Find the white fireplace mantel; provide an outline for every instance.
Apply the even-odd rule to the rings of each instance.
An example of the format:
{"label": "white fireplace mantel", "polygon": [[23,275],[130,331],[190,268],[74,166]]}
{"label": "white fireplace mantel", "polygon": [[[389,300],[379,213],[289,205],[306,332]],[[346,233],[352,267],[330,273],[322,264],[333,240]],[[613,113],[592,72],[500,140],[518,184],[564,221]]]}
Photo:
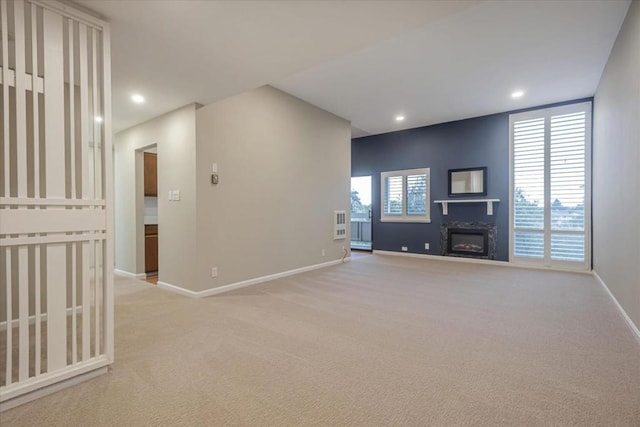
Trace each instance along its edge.
{"label": "white fireplace mantel", "polygon": [[493,215],[493,203],[497,203],[500,202],[500,199],[450,199],[446,200],[434,200],[434,203],[438,203],[442,205],[442,209],[443,215],[448,215],[448,204],[453,203],[486,203],[487,207],[487,215]]}

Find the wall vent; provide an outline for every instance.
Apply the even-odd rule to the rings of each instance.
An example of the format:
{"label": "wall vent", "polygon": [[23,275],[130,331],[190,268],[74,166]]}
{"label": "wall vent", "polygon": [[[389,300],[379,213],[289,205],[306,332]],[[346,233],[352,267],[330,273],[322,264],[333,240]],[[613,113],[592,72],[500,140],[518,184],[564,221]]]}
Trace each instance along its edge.
{"label": "wall vent", "polygon": [[346,222],[347,224],[346,217],[347,219],[346,211],[340,211],[336,210],[334,213],[334,240],[346,239],[347,226]]}

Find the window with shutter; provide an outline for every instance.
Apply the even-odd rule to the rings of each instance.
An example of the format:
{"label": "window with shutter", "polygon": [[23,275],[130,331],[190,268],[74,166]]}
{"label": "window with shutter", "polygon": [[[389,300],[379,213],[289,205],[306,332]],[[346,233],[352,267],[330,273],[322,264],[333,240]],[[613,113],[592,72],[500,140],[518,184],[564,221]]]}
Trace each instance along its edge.
{"label": "window with shutter", "polygon": [[419,169],[385,172],[381,173],[381,221],[394,222],[430,222],[430,211],[429,207],[430,193],[429,188],[430,184],[429,169]]}
{"label": "window with shutter", "polygon": [[590,239],[589,230],[590,195],[589,186],[591,111],[591,103],[581,103],[547,109],[514,114],[510,119],[511,163],[511,261],[522,263],[532,262],[552,267],[589,268]]}

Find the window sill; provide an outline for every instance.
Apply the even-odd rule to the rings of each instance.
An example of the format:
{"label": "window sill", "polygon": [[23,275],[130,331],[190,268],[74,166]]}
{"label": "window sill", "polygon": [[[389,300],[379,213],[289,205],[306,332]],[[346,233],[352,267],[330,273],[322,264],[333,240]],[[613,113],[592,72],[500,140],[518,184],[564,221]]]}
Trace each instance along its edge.
{"label": "window sill", "polygon": [[431,223],[430,219],[421,218],[423,219],[413,218],[382,218],[381,217],[380,222],[388,222],[409,223]]}

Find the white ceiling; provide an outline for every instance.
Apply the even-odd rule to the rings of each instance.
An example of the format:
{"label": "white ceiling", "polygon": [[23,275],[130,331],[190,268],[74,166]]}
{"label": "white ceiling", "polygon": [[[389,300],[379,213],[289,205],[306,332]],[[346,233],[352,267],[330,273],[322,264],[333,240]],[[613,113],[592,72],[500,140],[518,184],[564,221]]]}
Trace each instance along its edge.
{"label": "white ceiling", "polygon": [[[499,1],[482,3],[416,29],[329,62],[314,67],[275,83],[274,86],[352,121],[354,137],[415,127],[591,96],[595,93],[599,80],[629,5],[630,1]],[[516,89],[524,90],[526,95],[516,101],[509,95]],[[401,123],[395,122],[395,116],[401,114],[407,118]]]}
{"label": "white ceiling", "polygon": [[[97,12],[112,24],[112,81],[114,128],[116,132],[192,102],[206,104],[266,84],[272,85],[352,121],[354,136],[385,132],[592,95],[631,0],[611,1],[339,1],[227,1],[77,0],[81,5]],[[513,101],[508,95],[516,86],[528,92],[521,100]],[[128,97],[138,91],[148,99],[144,105],[133,104]],[[395,115],[402,113],[408,118],[400,124],[394,121]]]}

